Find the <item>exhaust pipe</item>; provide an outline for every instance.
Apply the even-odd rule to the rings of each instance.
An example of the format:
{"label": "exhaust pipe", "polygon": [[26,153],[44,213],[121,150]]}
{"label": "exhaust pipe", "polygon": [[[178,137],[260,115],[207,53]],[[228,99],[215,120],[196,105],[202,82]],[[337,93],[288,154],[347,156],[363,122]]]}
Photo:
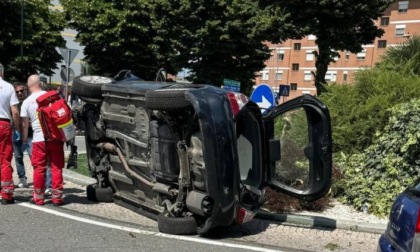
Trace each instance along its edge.
{"label": "exhaust pipe", "polygon": [[145,184],[151,187],[154,187],[155,185],[154,183],[150,181],[139,175],[132,170],[130,168],[123,154],[120,149],[116,145],[109,143],[100,143],[96,145],[97,148],[105,150],[108,152],[113,153],[117,153],[118,156],[123,166],[128,173],[135,178],[139,180]]}

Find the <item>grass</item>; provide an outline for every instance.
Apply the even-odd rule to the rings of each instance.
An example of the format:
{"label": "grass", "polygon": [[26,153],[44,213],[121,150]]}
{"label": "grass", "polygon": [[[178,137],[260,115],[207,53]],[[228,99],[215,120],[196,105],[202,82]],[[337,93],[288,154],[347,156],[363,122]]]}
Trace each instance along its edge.
{"label": "grass", "polygon": [[341,248],[340,247],[338,244],[332,243],[327,243],[329,244],[325,245],[325,248],[331,251],[334,251]]}
{"label": "grass", "polygon": [[85,154],[78,154],[77,161],[78,166],[77,169],[70,169],[73,171],[82,175],[83,175],[90,177],[91,176],[88,167],[87,155]]}

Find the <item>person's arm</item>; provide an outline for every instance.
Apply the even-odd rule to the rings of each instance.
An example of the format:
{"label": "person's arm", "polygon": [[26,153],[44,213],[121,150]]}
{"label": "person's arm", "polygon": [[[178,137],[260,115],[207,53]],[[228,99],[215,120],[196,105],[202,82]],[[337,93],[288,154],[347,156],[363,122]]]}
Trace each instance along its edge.
{"label": "person's arm", "polygon": [[22,128],[21,125],[20,120],[19,109],[17,105],[12,105],[11,108],[12,115],[13,121],[13,125],[15,130],[19,131],[20,134]]}
{"label": "person's arm", "polygon": [[22,126],[23,124],[22,133],[22,143],[26,143],[28,138],[28,129],[29,125],[30,121],[29,123],[29,118],[27,117],[23,117],[21,118],[22,120]]}

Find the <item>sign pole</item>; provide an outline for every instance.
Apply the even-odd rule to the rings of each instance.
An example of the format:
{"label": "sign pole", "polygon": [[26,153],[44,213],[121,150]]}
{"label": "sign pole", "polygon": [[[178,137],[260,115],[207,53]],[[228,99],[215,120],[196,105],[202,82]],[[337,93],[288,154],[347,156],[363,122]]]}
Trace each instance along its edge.
{"label": "sign pole", "polygon": [[68,54],[67,69],[67,78],[65,92],[65,101],[67,102],[68,89],[70,78],[70,66],[71,62],[70,64],[71,54],[71,50],[68,50]]}

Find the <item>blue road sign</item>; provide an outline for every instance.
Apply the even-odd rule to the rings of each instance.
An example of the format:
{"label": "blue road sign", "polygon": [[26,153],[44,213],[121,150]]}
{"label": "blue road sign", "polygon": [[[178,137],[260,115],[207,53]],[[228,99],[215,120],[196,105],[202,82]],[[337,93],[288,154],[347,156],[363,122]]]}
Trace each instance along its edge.
{"label": "blue road sign", "polygon": [[290,90],[290,86],[288,85],[280,85],[279,90],[279,95],[282,96],[289,96]]}
{"label": "blue road sign", "polygon": [[262,84],[257,86],[251,95],[250,99],[257,104],[261,108],[261,112],[264,113],[270,109],[275,105],[275,100],[274,93],[270,86],[266,84]]}

